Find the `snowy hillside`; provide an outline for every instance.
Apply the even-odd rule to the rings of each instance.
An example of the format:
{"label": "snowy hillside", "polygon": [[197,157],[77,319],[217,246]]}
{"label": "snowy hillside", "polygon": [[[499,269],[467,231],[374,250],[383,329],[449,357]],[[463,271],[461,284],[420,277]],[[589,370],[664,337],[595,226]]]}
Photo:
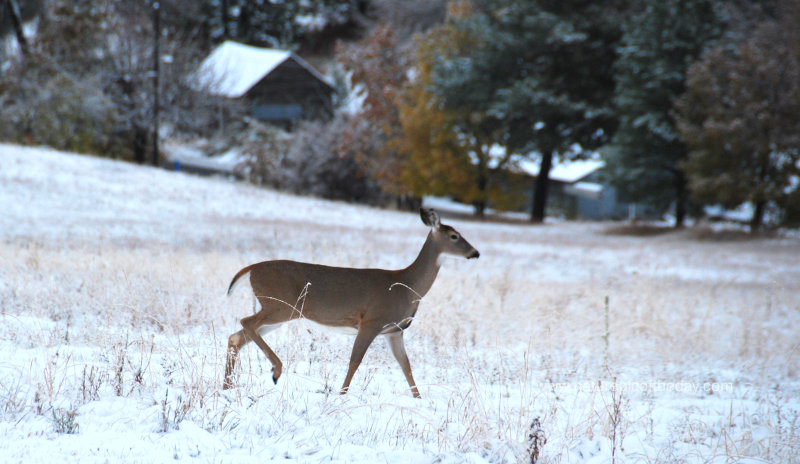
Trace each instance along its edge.
{"label": "snowy hillside", "polygon": [[243,348],[235,389],[221,390],[226,342],[240,318],[253,313],[249,287],[243,284],[231,298],[223,296],[231,278],[241,267],[261,260],[280,258],[359,267],[403,268],[414,259],[428,232],[417,215],[298,197],[223,180],[202,178],[91,157],[0,144],[0,462],[221,462],[462,463],[531,462],[531,454],[548,463],[665,462],[800,462],[800,241],[793,239],[714,240],[690,230],[646,237],[612,233],[609,224],[564,223],[535,226],[448,220],[482,253],[479,260],[448,259],[404,338],[422,399],[412,398],[405,380],[384,341],[376,339],[358,370],[347,395],[338,395],[354,339],[301,322],[285,325],[265,338],[285,364],[282,378],[274,386],[268,361],[254,344]]}

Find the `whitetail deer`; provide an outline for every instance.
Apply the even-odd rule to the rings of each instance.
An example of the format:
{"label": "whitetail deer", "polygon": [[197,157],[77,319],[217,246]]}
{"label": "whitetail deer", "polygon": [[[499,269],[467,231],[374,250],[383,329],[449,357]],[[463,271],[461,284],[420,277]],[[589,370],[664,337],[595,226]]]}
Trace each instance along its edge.
{"label": "whitetail deer", "polygon": [[253,291],[262,309],[253,315],[241,319],[242,329],[229,337],[223,389],[232,388],[234,370],[239,350],[249,341],[254,341],[273,364],[273,380],[276,384],[282,372],[282,362],[263,339],[262,335],[288,321],[304,318],[326,326],[349,328],[357,330],[347,374],[340,392],[346,394],[353,376],[370,344],[379,335],[386,335],[393,354],[400,365],[414,397],[421,397],[412,376],[410,364],[404,347],[403,334],[413,319],[421,299],[431,288],[440,267],[440,255],[447,254],[477,259],[480,253],[452,227],[440,223],[439,215],[431,209],[420,209],[421,219],[431,230],[416,260],[405,269],[396,270],[341,268],[283,260],[262,262],[245,267],[235,275],[228,289],[228,296],[244,276],[249,274]]}

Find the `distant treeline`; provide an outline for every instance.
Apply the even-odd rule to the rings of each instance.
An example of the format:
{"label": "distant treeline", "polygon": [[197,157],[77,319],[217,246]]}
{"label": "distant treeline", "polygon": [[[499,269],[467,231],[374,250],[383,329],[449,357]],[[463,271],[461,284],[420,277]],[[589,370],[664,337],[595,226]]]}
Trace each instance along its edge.
{"label": "distant treeline", "polygon": [[[174,134],[208,137],[224,126],[229,143],[245,145],[256,181],[299,192],[371,203],[400,199],[411,204],[424,194],[449,195],[474,205],[479,216],[488,208],[519,208],[520,191],[508,177],[522,158],[539,163],[539,176],[531,186],[530,219],[541,222],[546,215],[549,171],[554,164],[600,153],[606,162],[605,179],[625,201],[648,204],[657,211],[672,212],[676,227],[711,203],[728,208],[752,205],[751,227],[800,223],[800,27],[800,0],[612,0],[600,2],[581,0],[410,0],[309,0],[301,2],[253,2],[242,0],[165,0],[158,3],[160,53],[169,58],[160,71],[159,120]],[[41,0],[37,2],[3,1],[1,31],[11,46],[3,50],[0,86],[0,138],[141,161],[149,159],[154,113],[154,11],[138,1],[84,0]],[[214,45],[227,38],[255,45],[290,48],[322,65],[338,86],[340,108],[332,119],[300,123],[288,138],[262,128],[235,105],[190,90],[186,78]],[[27,27],[20,35],[12,20],[16,10]]]}

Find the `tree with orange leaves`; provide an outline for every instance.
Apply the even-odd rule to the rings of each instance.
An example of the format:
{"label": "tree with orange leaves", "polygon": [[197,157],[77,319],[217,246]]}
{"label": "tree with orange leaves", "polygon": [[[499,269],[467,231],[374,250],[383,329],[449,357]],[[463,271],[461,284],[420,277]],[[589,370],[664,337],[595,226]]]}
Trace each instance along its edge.
{"label": "tree with orange leaves", "polygon": [[339,152],[350,151],[358,161],[380,185],[383,190],[400,198],[413,196],[414,192],[405,186],[403,181],[406,156],[394,142],[400,135],[401,126],[398,102],[408,79],[409,60],[407,54],[397,46],[397,38],[389,25],[378,27],[359,44],[339,48],[337,52],[339,60],[348,72],[349,78],[357,95],[361,97],[361,104],[357,114],[352,116],[341,138]]}

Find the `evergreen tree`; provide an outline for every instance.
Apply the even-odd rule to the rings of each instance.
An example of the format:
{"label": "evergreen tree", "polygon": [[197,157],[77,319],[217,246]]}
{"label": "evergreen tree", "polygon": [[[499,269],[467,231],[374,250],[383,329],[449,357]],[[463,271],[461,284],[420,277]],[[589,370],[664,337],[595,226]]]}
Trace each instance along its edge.
{"label": "evergreen tree", "polygon": [[688,201],[687,181],[680,165],[689,153],[678,132],[671,112],[675,102],[685,91],[685,75],[688,67],[701,53],[706,45],[721,34],[717,2],[713,0],[646,0],[645,10],[627,22],[617,67],[616,105],[620,120],[620,126],[613,139],[612,145],[605,150],[609,176],[622,197],[630,201],[647,203],[665,211],[671,203],[675,205],[675,226],[681,226],[687,213]]}
{"label": "evergreen tree", "polygon": [[[464,30],[464,35],[473,38],[475,44],[459,53],[442,56],[435,72],[432,88],[443,99],[445,107],[454,114],[463,115],[458,128],[465,137],[474,139],[474,156],[498,164],[510,161],[512,153],[539,153],[540,169],[533,196],[531,219],[538,222],[544,220],[549,174],[555,156],[575,156],[602,143],[614,129],[615,121],[610,106],[614,86],[612,65],[615,58],[615,49],[622,32],[617,28],[617,15],[626,3],[621,1],[600,3],[583,0],[555,1],[527,1],[495,0],[473,3],[473,14],[457,20],[455,26]],[[505,157],[491,161],[488,150],[493,145],[506,147]]]}
{"label": "evergreen tree", "polygon": [[203,0],[209,32],[214,39],[219,40],[228,38],[253,45],[267,47],[285,47],[295,45],[302,37],[315,29],[328,25],[343,24],[362,13],[365,8],[362,0],[314,0],[292,1],[250,0]]}
{"label": "evergreen tree", "polygon": [[718,204],[732,208],[748,202],[754,207],[750,230],[758,230],[762,225],[766,209],[769,204],[791,210],[800,192],[797,180],[800,176],[800,135],[797,130],[800,125],[800,45],[796,22],[800,19],[800,3],[796,0],[783,0],[780,18],[762,22],[749,37],[734,46],[714,48],[690,68],[687,79],[687,92],[676,104],[678,128],[690,149],[688,160],[684,163],[693,197],[699,201]]}

